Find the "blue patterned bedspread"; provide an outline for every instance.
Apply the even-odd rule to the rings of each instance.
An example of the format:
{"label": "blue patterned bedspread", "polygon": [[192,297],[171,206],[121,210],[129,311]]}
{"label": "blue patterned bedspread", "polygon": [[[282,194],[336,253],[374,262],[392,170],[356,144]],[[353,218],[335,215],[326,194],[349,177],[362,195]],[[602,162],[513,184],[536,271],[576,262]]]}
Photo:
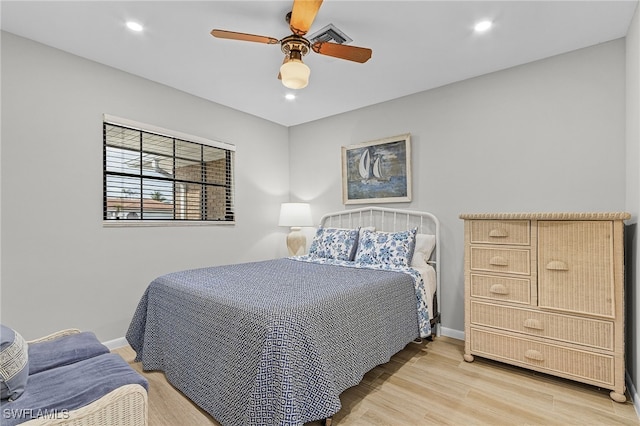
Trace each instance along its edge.
{"label": "blue patterned bedspread", "polygon": [[145,370],[162,370],[170,382],[223,425],[295,425],[332,416],[341,408],[339,393],[360,382],[364,374],[375,366],[386,362],[409,342],[419,336],[418,318],[414,277],[407,273],[303,262],[290,259],[276,260],[214,267],[176,272],[159,277],[150,284],[139,303],[126,336]]}

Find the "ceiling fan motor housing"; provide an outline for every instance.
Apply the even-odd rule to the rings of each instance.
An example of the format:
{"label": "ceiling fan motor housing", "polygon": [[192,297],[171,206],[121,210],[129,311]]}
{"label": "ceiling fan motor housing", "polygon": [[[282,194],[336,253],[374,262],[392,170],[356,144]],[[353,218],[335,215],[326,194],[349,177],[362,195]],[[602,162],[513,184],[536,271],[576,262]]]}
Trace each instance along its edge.
{"label": "ceiling fan motor housing", "polygon": [[310,42],[306,39],[302,37],[294,35],[289,35],[291,36],[286,37],[281,40],[281,48],[282,52],[290,58],[288,59],[296,59],[301,60],[302,56],[306,55],[310,49]]}

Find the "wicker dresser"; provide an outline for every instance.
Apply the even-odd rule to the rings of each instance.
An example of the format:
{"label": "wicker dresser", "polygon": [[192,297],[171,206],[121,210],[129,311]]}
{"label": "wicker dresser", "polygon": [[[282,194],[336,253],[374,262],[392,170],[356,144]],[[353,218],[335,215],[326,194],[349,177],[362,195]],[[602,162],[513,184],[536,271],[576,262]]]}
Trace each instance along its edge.
{"label": "wicker dresser", "polygon": [[610,397],[617,402],[625,402],[624,323],[623,221],[630,218],[629,213],[498,213],[494,214],[463,214],[459,217],[465,220],[465,361],[472,362],[475,355],[610,389]]}

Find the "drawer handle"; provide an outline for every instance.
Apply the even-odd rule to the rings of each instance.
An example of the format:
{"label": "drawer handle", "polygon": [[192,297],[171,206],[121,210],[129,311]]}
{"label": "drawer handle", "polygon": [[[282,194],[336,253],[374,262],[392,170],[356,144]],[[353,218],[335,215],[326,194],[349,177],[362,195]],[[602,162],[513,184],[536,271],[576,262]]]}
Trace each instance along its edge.
{"label": "drawer handle", "polygon": [[546,266],[546,270],[551,270],[568,271],[568,265],[561,261],[556,260],[549,262]]}
{"label": "drawer handle", "polygon": [[505,229],[501,228],[497,228],[490,230],[489,235],[490,237],[499,238],[504,238],[508,237],[508,233]]}
{"label": "drawer handle", "polygon": [[499,266],[508,266],[508,262],[507,259],[501,256],[494,256],[489,260],[490,265]]}
{"label": "drawer handle", "polygon": [[544,358],[542,353],[536,350],[530,349],[524,353],[525,358],[536,361],[544,361]]}
{"label": "drawer handle", "polygon": [[509,294],[508,290],[504,285],[500,284],[495,284],[490,287],[489,292],[494,294],[505,295]]}
{"label": "drawer handle", "polygon": [[544,328],[542,324],[539,320],[531,318],[525,320],[523,326],[526,328],[534,329],[539,330],[544,330]]}

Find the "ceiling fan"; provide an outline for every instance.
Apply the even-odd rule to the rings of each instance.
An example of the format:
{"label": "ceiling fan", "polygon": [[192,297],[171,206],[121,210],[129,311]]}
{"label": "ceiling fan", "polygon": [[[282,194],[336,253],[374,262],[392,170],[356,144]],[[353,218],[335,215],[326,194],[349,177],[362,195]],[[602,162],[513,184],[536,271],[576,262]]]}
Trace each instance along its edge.
{"label": "ceiling fan", "polygon": [[310,28],[322,3],[322,0],[294,0],[292,10],[286,17],[292,34],[280,40],[275,38],[264,36],[214,29],[210,32],[213,37],[270,44],[280,44],[285,57],[278,76],[284,86],[294,89],[300,89],[307,86],[310,73],[309,67],[301,60],[310,50],[320,54],[356,62],[363,63],[370,59],[372,53],[371,49],[323,41],[319,41],[312,43],[304,37]]}

